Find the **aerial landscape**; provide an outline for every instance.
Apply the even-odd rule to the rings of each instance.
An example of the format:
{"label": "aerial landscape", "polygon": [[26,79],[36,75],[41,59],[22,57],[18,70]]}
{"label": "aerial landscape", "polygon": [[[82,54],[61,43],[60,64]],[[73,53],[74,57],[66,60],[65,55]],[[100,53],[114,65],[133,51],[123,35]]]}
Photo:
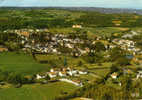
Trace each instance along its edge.
{"label": "aerial landscape", "polygon": [[142,27],[142,0],[74,0],[20,0],[0,0],[0,100],[142,100]]}

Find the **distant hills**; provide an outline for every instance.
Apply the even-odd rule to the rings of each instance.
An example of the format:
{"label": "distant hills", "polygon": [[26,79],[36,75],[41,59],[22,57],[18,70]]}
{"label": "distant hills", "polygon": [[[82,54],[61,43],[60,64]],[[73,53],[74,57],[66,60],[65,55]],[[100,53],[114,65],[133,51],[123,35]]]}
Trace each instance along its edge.
{"label": "distant hills", "polygon": [[133,13],[142,15],[142,10],[134,9],[127,9],[113,8],[106,8],[92,7],[57,7],[55,8],[62,9],[75,10],[88,11],[95,11],[103,13]]}
{"label": "distant hills", "polygon": [[94,11],[104,13],[109,13],[107,14],[114,13],[129,13],[138,14],[142,15],[142,9],[128,9],[114,8],[107,8],[93,7],[0,7],[0,9],[60,9],[69,10],[84,11]]}

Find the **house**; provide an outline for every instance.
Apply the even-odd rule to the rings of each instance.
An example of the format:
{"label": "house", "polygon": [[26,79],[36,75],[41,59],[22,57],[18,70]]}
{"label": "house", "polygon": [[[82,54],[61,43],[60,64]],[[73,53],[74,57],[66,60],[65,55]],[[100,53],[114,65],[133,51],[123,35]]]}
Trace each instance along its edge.
{"label": "house", "polygon": [[66,47],[67,47],[71,49],[73,48],[73,45],[69,44],[68,42],[66,45]]}
{"label": "house", "polygon": [[48,74],[50,78],[54,78],[58,76],[57,75],[56,72],[49,72]]}
{"label": "house", "polygon": [[72,28],[82,28],[82,26],[80,25],[73,25]]}
{"label": "house", "polygon": [[42,76],[38,74],[36,75],[36,79],[41,79],[46,77],[47,76]]}
{"label": "house", "polygon": [[83,71],[79,71],[78,70],[79,74],[85,75],[89,72]]}
{"label": "house", "polygon": [[53,67],[51,70],[50,68],[50,72],[54,72],[54,71]]}
{"label": "house", "polygon": [[73,75],[72,71],[67,71],[67,73],[69,76],[73,76]]}
{"label": "house", "polygon": [[114,73],[111,74],[111,77],[114,79],[116,79],[118,75],[115,71]]}
{"label": "house", "polygon": [[72,74],[77,74],[79,72],[76,70],[72,70]]}
{"label": "house", "polygon": [[57,53],[57,49],[52,49],[53,54],[54,53]]}
{"label": "house", "polygon": [[71,71],[71,68],[69,67],[67,67],[67,71]]}
{"label": "house", "polygon": [[86,46],[85,50],[88,54],[90,51],[91,50],[87,47]]}
{"label": "house", "polygon": [[4,52],[9,50],[8,49],[3,47],[0,47],[0,52]]}
{"label": "house", "polygon": [[27,37],[29,37],[30,33],[26,31],[22,31],[24,32],[20,32],[20,35]]}
{"label": "house", "polygon": [[66,76],[66,72],[62,71],[61,71],[58,73],[60,77],[65,77]]}
{"label": "house", "polygon": [[142,78],[142,71],[138,71],[137,78],[137,79]]}

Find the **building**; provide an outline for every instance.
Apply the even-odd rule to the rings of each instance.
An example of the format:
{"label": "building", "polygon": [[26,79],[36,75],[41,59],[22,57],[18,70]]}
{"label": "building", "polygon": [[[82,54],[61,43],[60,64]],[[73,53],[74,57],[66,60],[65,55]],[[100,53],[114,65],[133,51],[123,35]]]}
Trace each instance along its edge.
{"label": "building", "polygon": [[61,71],[58,73],[60,77],[65,77],[66,76],[66,72],[62,71]]}
{"label": "building", "polygon": [[85,75],[89,72],[83,71],[78,71],[78,73],[82,75]]}
{"label": "building", "polygon": [[137,79],[142,78],[142,71],[138,71],[137,78]]}
{"label": "building", "polygon": [[82,26],[80,25],[73,25],[72,28],[82,28]]}
{"label": "building", "polygon": [[54,78],[58,76],[57,75],[55,72],[49,72],[48,74],[50,78]]}
{"label": "building", "polygon": [[47,76],[43,76],[42,74],[42,76],[38,74],[36,75],[36,79],[41,79],[46,77]]}
{"label": "building", "polygon": [[3,47],[0,47],[0,52],[4,52],[9,50],[8,49]]}
{"label": "building", "polygon": [[115,72],[111,74],[111,77],[114,79],[116,79],[118,76],[119,75]]}

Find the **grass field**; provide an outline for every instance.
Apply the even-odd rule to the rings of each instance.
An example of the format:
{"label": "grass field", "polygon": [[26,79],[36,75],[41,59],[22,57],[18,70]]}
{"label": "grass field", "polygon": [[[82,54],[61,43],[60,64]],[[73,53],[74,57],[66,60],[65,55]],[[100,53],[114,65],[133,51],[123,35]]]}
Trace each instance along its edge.
{"label": "grass field", "polygon": [[8,71],[12,72],[12,71],[14,72],[28,74],[32,74],[42,71],[47,71],[49,70],[49,66],[48,65],[40,64],[35,61],[34,60],[31,55],[26,54],[22,53],[18,54],[14,52],[6,52],[4,53],[0,53],[0,69],[3,71]]}
{"label": "grass field", "polygon": [[64,91],[65,92],[69,93],[75,90],[76,88],[77,90],[77,87],[71,84],[62,82],[57,82],[55,83],[51,83],[43,85],[39,84],[29,85],[24,85],[20,88],[10,88],[0,89],[0,100],[54,100],[54,98],[60,95],[63,95]]}
{"label": "grass field", "polygon": [[57,64],[57,67],[61,67],[64,65],[64,61],[66,57],[67,65],[71,67],[76,66],[77,66],[80,61],[83,63],[87,63],[80,57],[76,58],[68,56],[61,55],[49,54],[47,55],[36,55],[37,61],[41,61],[46,60],[51,61],[55,61],[57,62],[53,62]]}

